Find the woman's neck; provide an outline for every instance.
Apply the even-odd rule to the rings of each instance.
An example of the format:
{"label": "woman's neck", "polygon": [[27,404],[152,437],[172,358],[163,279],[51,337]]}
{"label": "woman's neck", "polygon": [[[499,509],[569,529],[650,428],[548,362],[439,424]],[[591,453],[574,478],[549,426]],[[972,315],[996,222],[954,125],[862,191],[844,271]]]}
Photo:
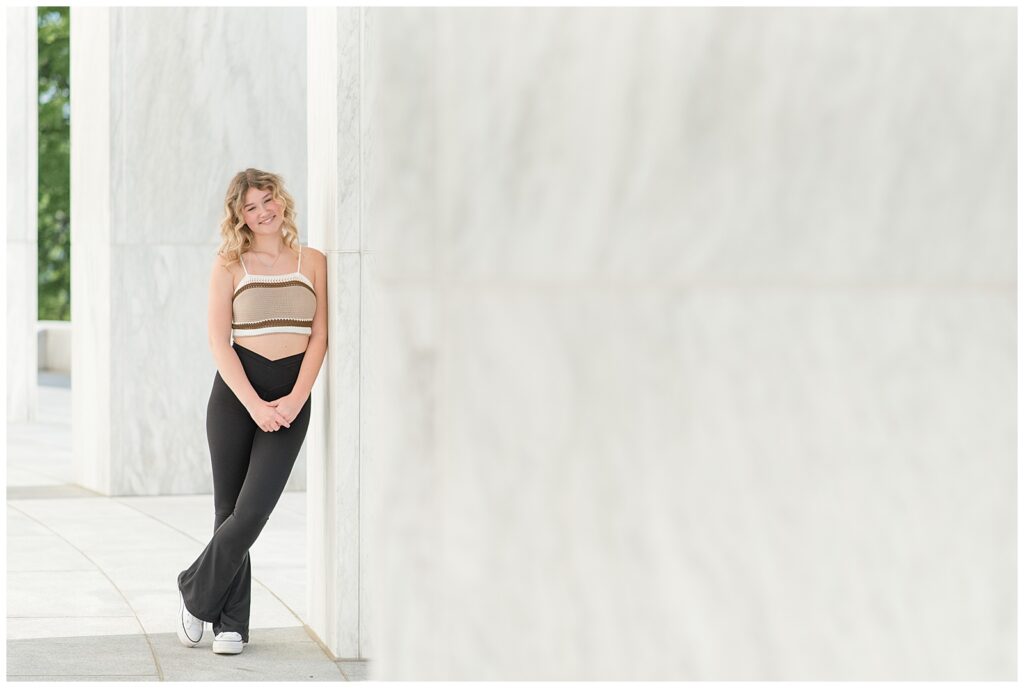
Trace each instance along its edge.
{"label": "woman's neck", "polygon": [[250,250],[272,256],[277,256],[281,251],[285,249],[285,245],[282,237],[263,237],[255,236],[250,245]]}

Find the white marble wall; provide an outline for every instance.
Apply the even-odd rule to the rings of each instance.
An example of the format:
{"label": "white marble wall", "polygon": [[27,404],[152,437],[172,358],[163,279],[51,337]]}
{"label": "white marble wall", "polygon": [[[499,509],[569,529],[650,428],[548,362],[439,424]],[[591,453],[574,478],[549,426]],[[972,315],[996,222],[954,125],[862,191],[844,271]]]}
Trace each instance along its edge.
{"label": "white marble wall", "polygon": [[[226,185],[236,171],[252,166],[281,173],[298,203],[301,240],[307,243],[306,160],[305,8],[109,8],[73,7],[71,41],[75,115],[72,122],[72,156],[73,430],[78,479],[85,485],[107,494],[210,493],[212,482],[205,426],[206,404],[216,369],[207,344],[207,298],[209,267],[219,242],[218,228]],[[305,489],[305,448],[289,480],[288,489]]]}
{"label": "white marble wall", "polygon": [[37,31],[36,7],[8,7],[4,9],[5,63],[6,160],[5,179],[6,205],[6,387],[7,421],[22,422],[35,419],[37,411],[36,377],[37,359],[36,337],[37,299],[38,130]]}
{"label": "white marble wall", "polygon": [[[338,89],[359,99],[359,178],[337,191],[360,194],[358,222],[335,224],[337,245],[363,252],[361,324],[374,332],[361,371],[359,527],[367,552],[358,581],[371,587],[362,647],[379,679],[1012,680],[1015,676],[1016,30],[1015,9],[596,8],[373,9],[358,32],[362,72],[338,40]],[[332,255],[334,276],[357,266]],[[339,171],[355,158],[338,144]]]}
{"label": "white marble wall", "polygon": [[361,640],[367,621],[365,603],[369,580],[363,574],[366,555],[362,509],[365,486],[362,476],[362,394],[365,371],[366,331],[362,320],[364,294],[361,285],[370,254],[362,250],[362,163],[366,138],[361,132],[362,110],[360,46],[360,8],[307,8],[309,172],[311,241],[327,253],[329,276],[329,347],[320,383],[314,389],[313,407],[320,410],[310,425],[307,518],[307,623],[339,659],[366,657],[366,649]]}

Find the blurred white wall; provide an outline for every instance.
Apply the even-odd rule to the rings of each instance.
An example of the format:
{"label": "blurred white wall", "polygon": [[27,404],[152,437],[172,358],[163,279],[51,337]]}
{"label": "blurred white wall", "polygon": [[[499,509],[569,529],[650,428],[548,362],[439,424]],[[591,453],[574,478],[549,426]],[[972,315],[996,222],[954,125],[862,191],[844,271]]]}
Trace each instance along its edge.
{"label": "blurred white wall", "polygon": [[[218,229],[227,184],[236,172],[251,166],[280,173],[299,204],[300,237],[306,243],[305,8],[105,8],[76,6],[71,9],[71,54],[73,113],[71,139],[72,210],[73,436],[77,481],[106,495],[207,493],[213,490],[204,415],[216,369],[207,341],[207,300],[210,266],[220,241]],[[305,462],[303,449],[286,489],[305,488]]]}
{"label": "blurred white wall", "polygon": [[4,7],[5,64],[6,160],[5,182],[6,196],[6,417],[9,423],[35,420],[37,415],[36,368],[36,322],[38,306],[37,271],[38,157],[37,7]]}
{"label": "blurred white wall", "polygon": [[[360,266],[361,327],[375,330],[359,373],[359,529],[368,529],[359,581],[370,593],[362,645],[378,679],[1007,680],[1015,679],[1016,17],[1014,9],[599,8],[373,9],[337,35],[338,90],[359,97],[358,119],[339,123],[338,194],[357,194],[355,222],[333,225],[349,253],[333,255],[332,278]],[[341,147],[345,136],[358,137],[358,151]]]}

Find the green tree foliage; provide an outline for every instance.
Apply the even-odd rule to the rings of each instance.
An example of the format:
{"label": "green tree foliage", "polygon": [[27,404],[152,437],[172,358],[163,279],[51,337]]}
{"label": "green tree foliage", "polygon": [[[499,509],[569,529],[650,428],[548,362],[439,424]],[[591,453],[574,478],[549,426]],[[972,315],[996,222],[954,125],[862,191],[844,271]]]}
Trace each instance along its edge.
{"label": "green tree foliage", "polygon": [[70,180],[69,173],[70,151],[69,56],[69,7],[38,7],[37,11],[38,43],[38,320],[70,320]]}

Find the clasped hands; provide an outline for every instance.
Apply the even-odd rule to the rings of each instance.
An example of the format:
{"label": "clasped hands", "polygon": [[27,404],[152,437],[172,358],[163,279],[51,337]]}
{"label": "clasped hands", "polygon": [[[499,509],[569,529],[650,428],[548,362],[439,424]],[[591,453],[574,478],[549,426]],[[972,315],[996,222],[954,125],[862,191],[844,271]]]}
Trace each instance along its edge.
{"label": "clasped hands", "polygon": [[251,417],[264,432],[271,432],[279,430],[281,426],[288,427],[302,409],[308,395],[300,395],[294,391],[287,395],[271,401],[257,400],[255,407],[249,410]]}

